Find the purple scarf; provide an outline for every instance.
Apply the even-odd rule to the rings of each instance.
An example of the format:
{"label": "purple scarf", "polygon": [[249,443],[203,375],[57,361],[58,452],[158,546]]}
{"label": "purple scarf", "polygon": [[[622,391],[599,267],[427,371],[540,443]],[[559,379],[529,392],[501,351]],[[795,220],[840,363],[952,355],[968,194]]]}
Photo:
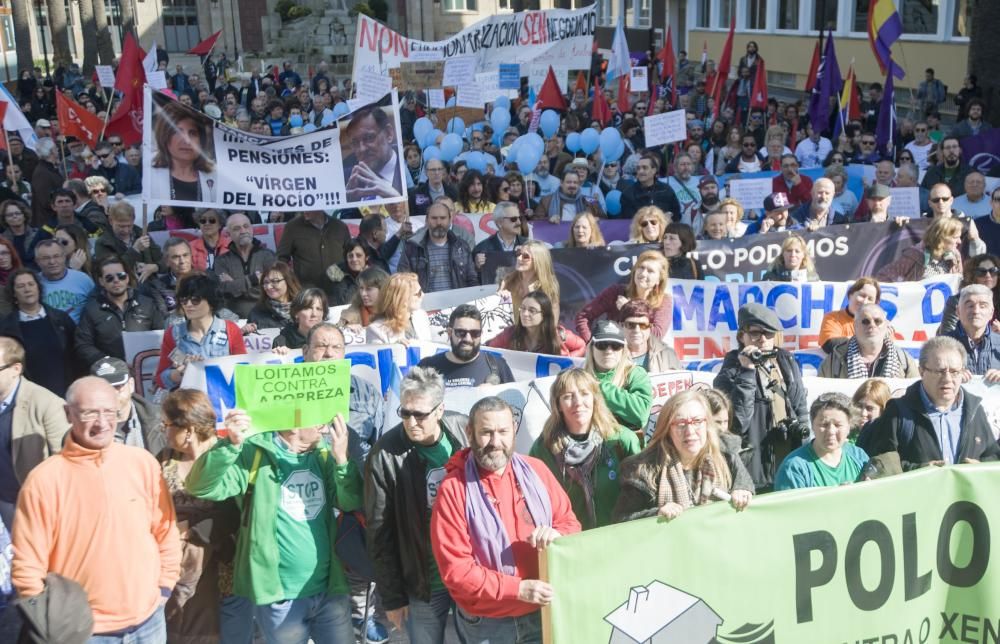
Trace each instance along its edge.
{"label": "purple scarf", "polygon": [[[517,575],[510,539],[500,516],[489,499],[482,484],[474,456],[470,449],[465,466],[466,490],[466,516],[470,531],[474,556],[479,564],[507,575]],[[515,453],[508,464],[513,470],[517,485],[524,495],[527,508],[535,525],[552,527],[552,510],[546,488],[534,470],[523,457]]]}

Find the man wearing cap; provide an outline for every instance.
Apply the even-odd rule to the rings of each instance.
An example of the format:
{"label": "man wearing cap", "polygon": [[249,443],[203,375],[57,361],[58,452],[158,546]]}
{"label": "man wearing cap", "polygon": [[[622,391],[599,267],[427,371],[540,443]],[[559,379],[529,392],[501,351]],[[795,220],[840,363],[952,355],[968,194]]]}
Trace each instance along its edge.
{"label": "man wearing cap", "polygon": [[676,195],[681,209],[679,215],[671,220],[686,224],[692,225],[692,219],[700,204],[700,193],[698,188],[700,181],[700,177],[693,176],[694,164],[693,160],[689,154],[684,151],[675,156],[673,167],[673,174],[667,178],[666,182]]}
{"label": "man wearing cap", "polygon": [[47,119],[41,118],[36,121],[34,128],[35,133],[38,138],[51,137],[52,133],[51,134],[52,123]]}
{"label": "man wearing cap", "polygon": [[710,214],[718,211],[720,202],[718,180],[712,175],[701,176],[698,182],[698,190],[700,198],[700,202],[692,217],[691,225],[697,237],[703,233],[705,218]]}
{"label": "man wearing cap", "polygon": [[[867,211],[867,215],[864,220],[872,222],[884,222],[888,220],[888,210],[891,204],[892,199],[889,187],[880,183],[875,183],[865,189],[865,204]],[[914,212],[911,216],[915,217],[920,216]],[[857,208],[860,212],[861,207]]]}
{"label": "man wearing cap", "polygon": [[808,405],[800,371],[792,354],[780,348],[782,324],[776,313],[760,303],[749,303],[740,308],[738,315],[737,347],[727,353],[712,386],[729,396],[733,409],[733,423],[731,430],[742,437],[743,448],[752,448],[749,469],[758,491],[770,488],[777,468],[788,453],[800,446],[809,433]]}
{"label": "man wearing cap", "polygon": [[803,203],[810,201],[813,182],[811,178],[801,175],[799,171],[799,162],[794,154],[788,153],[780,157],[781,174],[772,178],[772,192],[782,192],[788,195],[789,201],[792,206],[798,206]]}
{"label": "man wearing cap", "polygon": [[790,205],[787,194],[782,192],[775,192],[764,199],[764,216],[760,219],[749,224],[745,234],[752,234],[793,230],[799,230],[803,227],[789,216]]}
{"label": "man wearing cap", "polygon": [[590,162],[584,158],[580,157],[574,159],[568,167],[573,168],[579,177],[580,181],[580,193],[586,198],[596,202],[601,208],[601,210],[607,212],[604,194],[598,187],[595,182],[591,181],[591,169]]}
{"label": "man wearing cap", "polygon": [[117,357],[104,356],[93,363],[90,368],[91,375],[101,378],[115,389],[117,412],[114,439],[116,443],[142,448],[157,457],[167,446],[165,438],[161,430],[159,407],[135,393],[135,382],[126,363]]}
{"label": "man wearing cap", "polygon": [[580,193],[580,178],[576,171],[571,165],[564,169],[559,191],[542,198],[534,212],[534,219],[547,219],[552,223],[571,222],[579,212],[589,211],[598,217],[605,217],[604,211],[594,199],[589,199]]}

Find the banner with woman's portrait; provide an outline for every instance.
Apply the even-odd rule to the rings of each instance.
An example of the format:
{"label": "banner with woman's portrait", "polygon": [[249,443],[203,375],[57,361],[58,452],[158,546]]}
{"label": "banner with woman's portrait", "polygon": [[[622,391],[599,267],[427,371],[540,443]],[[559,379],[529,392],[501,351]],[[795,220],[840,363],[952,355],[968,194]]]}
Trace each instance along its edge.
{"label": "banner with woman's portrait", "polygon": [[182,206],[271,211],[331,210],[396,202],[406,199],[398,101],[394,92],[319,129],[309,123],[290,136],[262,136],[230,126],[147,86],[143,146],[143,200],[154,206],[165,204]]}

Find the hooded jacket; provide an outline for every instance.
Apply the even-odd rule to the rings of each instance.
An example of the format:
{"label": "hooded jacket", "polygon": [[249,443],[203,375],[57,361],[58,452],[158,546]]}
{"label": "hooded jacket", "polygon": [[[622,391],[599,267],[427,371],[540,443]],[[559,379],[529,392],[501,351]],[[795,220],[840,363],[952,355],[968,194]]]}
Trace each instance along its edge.
{"label": "hooded jacket", "polygon": [[96,296],[87,303],[76,331],[76,350],[83,367],[88,368],[95,362],[106,356],[110,356],[125,360],[125,355],[122,333],[163,329],[165,325],[164,317],[151,298],[139,294],[130,288],[124,311],[109,301],[103,288]]}
{"label": "hooded jacket", "polygon": [[[479,278],[469,246],[452,232],[448,230],[447,237],[447,244],[450,260],[450,280],[452,289],[457,289],[479,285]],[[411,272],[415,273],[422,288],[425,292],[429,292],[430,278],[430,261],[427,247],[429,242],[426,234],[422,236],[416,235],[406,242],[399,263],[397,272]]]}

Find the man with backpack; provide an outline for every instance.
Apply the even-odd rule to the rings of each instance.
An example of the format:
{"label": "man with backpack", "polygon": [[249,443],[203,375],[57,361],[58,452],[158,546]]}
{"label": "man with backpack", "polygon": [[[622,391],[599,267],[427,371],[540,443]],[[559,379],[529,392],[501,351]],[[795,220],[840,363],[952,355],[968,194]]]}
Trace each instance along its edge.
{"label": "man with backpack", "polygon": [[472,304],[462,304],[455,308],[450,316],[447,331],[452,350],[424,358],[418,363],[419,367],[430,367],[441,373],[446,388],[459,387],[474,387],[485,384],[495,385],[513,382],[514,378],[509,366],[502,357],[480,351],[482,331],[482,319],[480,311]]}

